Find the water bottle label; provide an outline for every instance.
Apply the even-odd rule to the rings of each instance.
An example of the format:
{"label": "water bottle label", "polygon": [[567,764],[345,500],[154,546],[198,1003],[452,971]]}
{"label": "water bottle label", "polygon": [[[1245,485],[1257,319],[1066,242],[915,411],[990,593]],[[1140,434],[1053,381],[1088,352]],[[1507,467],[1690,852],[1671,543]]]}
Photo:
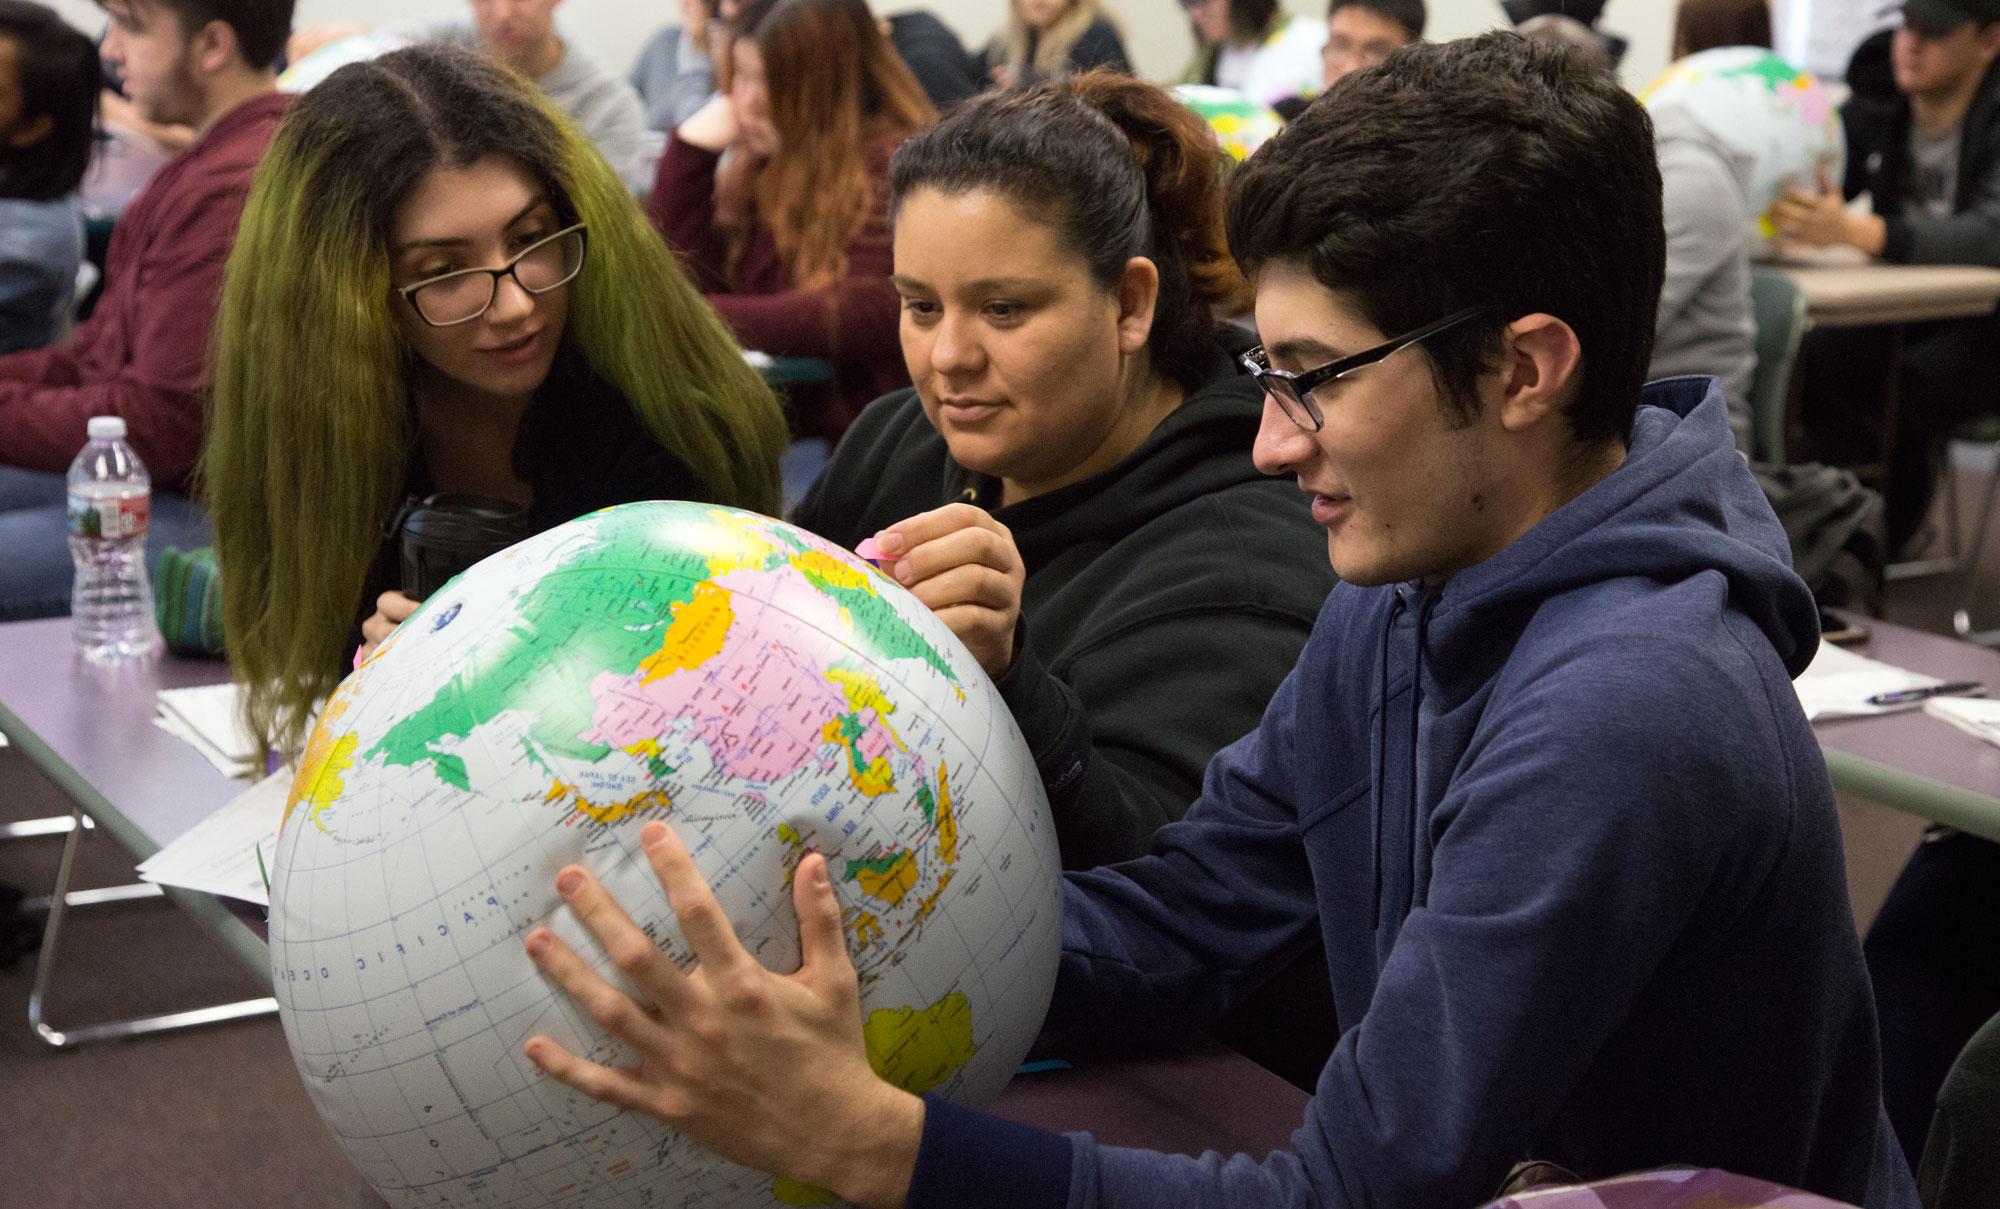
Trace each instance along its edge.
{"label": "water bottle label", "polygon": [[141,536],[147,531],[151,498],[147,495],[123,498],[87,498],[73,494],[68,497],[69,532],[73,537],[123,539]]}

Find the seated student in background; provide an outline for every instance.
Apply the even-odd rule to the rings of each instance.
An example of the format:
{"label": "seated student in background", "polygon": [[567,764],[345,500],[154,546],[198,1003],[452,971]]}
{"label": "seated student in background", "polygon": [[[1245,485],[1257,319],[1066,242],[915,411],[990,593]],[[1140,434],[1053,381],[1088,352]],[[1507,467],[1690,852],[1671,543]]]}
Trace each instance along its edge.
{"label": "seated student in background", "polygon": [[35,0],[0,0],[0,354],[41,347],[53,341],[72,301],[77,271],[84,255],[83,217],[75,195],[91,162],[100,76],[97,49],[92,41]]}
{"label": "seated student in background", "polygon": [[1206,84],[1237,90],[1259,104],[1272,105],[1289,98],[1316,94],[1322,77],[1321,50],[1327,32],[1325,22],[1306,16],[1288,17],[1275,0],[1181,0],[1197,47],[1194,57],[1184,70],[1179,83]]}
{"label": "seated student in background", "polygon": [[987,89],[989,81],[979,57],[970,53],[952,30],[932,11],[918,9],[899,12],[880,21],[879,26],[920,85],[935,110],[942,111]]}
{"label": "seated student in background", "polygon": [[202,441],[205,362],[225,260],[253,174],[287,101],[275,92],[274,65],[290,27],[292,0],[108,0],[110,27],[102,51],[117,67],[132,103],[149,122],[190,125],[201,133],[193,147],[167,164],[124,212],[110,245],[104,291],[91,318],[76,329],[73,344],[0,356],[0,572],[0,620],[67,613],[73,568],[68,550],[65,471],[86,440],[86,422],[94,415],[120,415],[153,483],[148,553],[155,562],[167,547],[206,545],[207,522],[184,494]]}
{"label": "seated student in background", "polygon": [[1101,68],[1127,73],[1132,69],[1118,28],[1096,0],[1012,0],[1005,30],[989,45],[984,58],[990,78],[1003,87],[1026,86],[1045,79]]}
{"label": "seated student in background", "polygon": [[[1750,258],[1754,236],[1747,222],[1755,180],[1754,156],[1735,148],[1702,114],[1690,108],[1656,105],[1652,113],[1662,179],[1666,259],[1648,379],[1694,374],[1717,377],[1726,400],[1734,443],[1747,458],[1755,455],[1751,390],[1757,358]],[[1886,548],[1882,498],[1845,469],[1793,460],[1780,464],[1754,461],[1751,471],[1785,526],[1795,569],[1824,605],[1858,605],[1875,599]]]}
{"label": "seated student in background", "polygon": [[726,90],[674,132],[660,163],[647,212],[744,346],[773,355],[829,359],[836,375],[830,392],[793,395],[791,420],[796,431],[833,442],[869,400],[909,382],[896,341],[897,299],[891,283],[886,165],[897,145],[935,120],[932,106],[861,0],[754,0],[739,13],[729,35],[730,70]]}
{"label": "seated student in background", "polygon": [[[1326,40],[1322,48],[1322,87],[1329,88],[1350,72],[1380,65],[1396,49],[1422,40],[1428,16],[1423,0],[1332,0],[1328,11]],[[1272,106],[1287,122],[1297,116],[1312,99],[1310,94],[1287,98]]]}
{"label": "seated student in background", "polygon": [[770,512],[778,507],[783,420],[774,400],[603,161],[518,77],[466,51],[425,45],[342,68],[301,98],[281,129],[250,201],[231,262],[218,325],[211,435],[201,474],[214,517],[229,654],[258,734],[288,751],[302,738],[305,715],[357,659],[351,636],[358,617],[371,647],[415,608],[397,592],[396,545],[383,534],[404,499],[437,491],[482,494],[525,506],[534,532],[617,503],[661,498],[704,500]]}
{"label": "seated student in background", "polygon": [[1247,292],[1222,242],[1220,153],[1200,119],[1155,85],[1100,73],[1022,93],[977,98],[904,146],[892,166],[896,273],[903,353],[916,386],[870,405],[792,519],[847,548],[879,532],[894,573],[956,632],[996,681],[1029,742],[1050,793],[1064,864],[1078,869],[1135,856],[1196,797],[1208,758],[1250,729],[1295,658],[1334,578],[1316,553],[1323,541],[1288,485],[1260,474],[1248,455],[1262,394],[1231,356],[1248,346],[1216,318],[1247,308]]}
{"label": "seated student in background", "polygon": [[718,22],[712,0],[680,0],[681,25],[663,28],[649,41],[632,68],[630,82],[640,97],[648,128],[658,131],[671,131],[698,111],[716,92],[716,76],[710,39]]}
{"label": "seated student in background", "polygon": [[1773,43],[1769,0],[1680,0],[1675,12],[1672,56],[1676,59],[1717,47],[1748,46],[1771,48]]}
{"label": "seated student in background", "polygon": [[[562,0],[467,0],[470,17],[408,21],[387,27],[382,33],[398,40],[435,41],[482,52],[532,80],[560,108],[573,119],[633,193],[644,191],[652,165],[646,152],[645,113],[632,86],[606,70],[559,34],[554,15]],[[362,26],[335,24],[302,31],[296,46],[302,50],[351,33],[365,32]]]}
{"label": "seated student in background", "polygon": [[[1641,388],[1662,268],[1659,178],[1644,110],[1610,76],[1566,52],[1503,33],[1408,50],[1345,80],[1236,171],[1228,215],[1230,247],[1255,284],[1267,400],[1253,454],[1263,470],[1297,477],[1341,579],[1258,728],[1211,763],[1201,798],[1137,860],[1066,877],[1062,962],[1045,1040],[1059,1053],[1208,1018],[1312,933],[1323,933],[1343,1026],[1292,1150],[1264,1156],[1160,1155],[1041,1132],[890,1087],[868,1067],[836,895],[812,856],[793,883],[806,955],[798,975],[768,972],[721,927],[696,929],[694,970],[656,959],[635,980],[658,1013],[640,1010],[544,928],[524,938],[536,964],[641,1055],[639,1066],[613,1071],[530,1037],[526,1056],[586,1095],[654,1115],[730,1159],[819,1186],[861,1206],[1438,1207],[1480,1203],[1522,1159],[1549,1160],[1589,1178],[1676,1162],[1720,1167],[1876,1209],[1915,1209],[1915,1188],[1881,1113],[1872,1006],[1846,896],[1837,816],[1821,756],[1789,682],[1818,644],[1811,596],[1789,569],[1783,534],[1731,443],[1720,393],[1699,380]],[[684,923],[715,918],[713,901],[669,825],[643,837]],[[617,952],[645,943],[586,871],[561,870],[571,907]]]}
{"label": "seated student in background", "polygon": [[[1876,165],[1867,182],[1873,213],[1852,215],[1830,181],[1780,202],[1773,217],[1781,237],[1812,246],[1845,245],[1896,263],[2000,265],[2000,66],[2000,0],[1912,0],[1892,44],[1891,63],[1903,100],[1879,145],[1850,145],[1848,159]],[[1891,548],[1901,549],[1928,517],[1950,432],[1968,418],[2000,408],[2000,317],[1983,317],[1912,326],[1901,351],[1902,392],[1887,490]]]}

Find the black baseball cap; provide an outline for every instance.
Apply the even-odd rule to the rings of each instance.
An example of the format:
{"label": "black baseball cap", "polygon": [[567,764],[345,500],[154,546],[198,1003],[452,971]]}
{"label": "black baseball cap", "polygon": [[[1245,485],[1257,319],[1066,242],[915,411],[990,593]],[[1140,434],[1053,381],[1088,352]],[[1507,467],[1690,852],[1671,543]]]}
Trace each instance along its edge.
{"label": "black baseball cap", "polygon": [[1916,33],[1928,37],[1944,37],[1969,23],[1976,23],[1983,27],[2000,21],[2000,0],[1907,0],[1901,7],[1905,25]]}

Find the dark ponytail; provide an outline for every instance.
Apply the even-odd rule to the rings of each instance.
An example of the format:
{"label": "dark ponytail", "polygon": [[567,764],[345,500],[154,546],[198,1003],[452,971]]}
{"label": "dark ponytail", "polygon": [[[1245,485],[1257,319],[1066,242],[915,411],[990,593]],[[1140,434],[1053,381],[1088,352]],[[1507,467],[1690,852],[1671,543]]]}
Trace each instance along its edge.
{"label": "dark ponytail", "polygon": [[1065,246],[1086,261],[1099,288],[1115,287],[1131,257],[1145,256],[1159,268],[1160,288],[1148,344],[1154,370],[1190,390],[1198,385],[1209,358],[1217,316],[1248,310],[1248,289],[1227,249],[1223,231],[1222,153],[1203,120],[1160,88],[1125,75],[1099,71],[1043,84],[1033,89],[985,94],[954,108],[935,127],[904,142],[891,163],[892,217],[911,193],[929,187],[951,196],[981,190],[1000,194],[1060,233]]}

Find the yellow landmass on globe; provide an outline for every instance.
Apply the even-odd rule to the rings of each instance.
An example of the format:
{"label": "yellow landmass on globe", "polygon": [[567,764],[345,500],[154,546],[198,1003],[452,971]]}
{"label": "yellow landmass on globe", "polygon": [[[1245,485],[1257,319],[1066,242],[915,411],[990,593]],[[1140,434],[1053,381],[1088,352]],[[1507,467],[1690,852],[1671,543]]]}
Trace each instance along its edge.
{"label": "yellow landmass on globe", "polygon": [[774,1180],[771,1191],[774,1197],[784,1205],[806,1207],[834,1205],[838,1199],[831,1191],[779,1177]]}
{"label": "yellow landmass on globe", "polygon": [[877,681],[864,673],[850,669],[836,666],[826,671],[826,679],[842,690],[851,708],[857,712],[864,709],[872,710],[899,750],[908,750],[888,717],[898,708],[890,701]]}
{"label": "yellow landmass on globe", "polygon": [[848,770],[852,782],[858,791],[869,797],[880,796],[894,789],[893,772],[886,758],[879,756],[870,761],[866,760],[860,749],[859,731],[849,727],[843,719],[851,719],[853,714],[827,721],[823,727],[822,734],[824,742],[844,745],[849,751]]}
{"label": "yellow landmass on globe", "polygon": [[942,1085],[976,1054],[969,1001],[963,992],[951,992],[927,1008],[880,1009],[870,1013],[864,1023],[864,1036],[870,1064],[880,1077],[910,1093],[920,1094]]}
{"label": "yellow landmass on globe", "polygon": [[739,570],[757,570],[767,567],[782,556],[783,550],[766,537],[758,519],[717,509],[706,512],[712,525],[706,529],[688,526],[688,532],[679,535],[687,548],[705,558],[710,576],[720,576]]}
{"label": "yellow landmass on globe", "polygon": [[795,554],[791,560],[793,567],[802,573],[816,578],[837,588],[864,591],[875,594],[876,590],[865,572],[822,551],[809,550]]}
{"label": "yellow landmass on globe", "polygon": [[921,924],[935,909],[942,895],[951,883],[955,870],[947,868],[941,876],[935,889],[923,899],[914,915],[913,924]]}
{"label": "yellow landmass on globe", "polygon": [[294,781],[280,825],[281,829],[295,806],[302,801],[310,801],[307,818],[323,832],[327,832],[322,816],[338,798],[344,787],[344,774],[353,762],[359,736],[351,733],[335,738],[323,726],[315,730],[301,763],[300,771]]}
{"label": "yellow landmass on globe", "polygon": [[850,912],[845,924],[855,945],[864,946],[880,940],[882,933],[881,924],[877,916],[868,911],[857,908]]}
{"label": "yellow landmass on globe", "polygon": [[898,905],[916,883],[918,875],[918,865],[912,853],[903,850],[881,868],[871,863],[850,864],[849,880],[857,881],[864,893],[885,903],[892,908]]}
{"label": "yellow landmass on globe", "polygon": [[956,864],[958,833],[954,807],[948,781],[948,766],[941,760],[937,783],[937,799],[935,824],[939,855],[946,864]]}
{"label": "yellow landmass on globe", "polygon": [[709,582],[696,585],[692,600],[670,604],[673,620],[663,636],[660,649],[640,662],[641,683],[650,683],[677,672],[698,668],[720,652],[735,617],[729,592]]}
{"label": "yellow landmass on globe", "polygon": [[628,799],[597,804],[585,798],[578,788],[556,778],[545,797],[545,803],[562,803],[568,811],[579,813],[597,823],[607,825],[649,813],[665,814],[672,808],[671,796],[658,789],[644,790]]}

